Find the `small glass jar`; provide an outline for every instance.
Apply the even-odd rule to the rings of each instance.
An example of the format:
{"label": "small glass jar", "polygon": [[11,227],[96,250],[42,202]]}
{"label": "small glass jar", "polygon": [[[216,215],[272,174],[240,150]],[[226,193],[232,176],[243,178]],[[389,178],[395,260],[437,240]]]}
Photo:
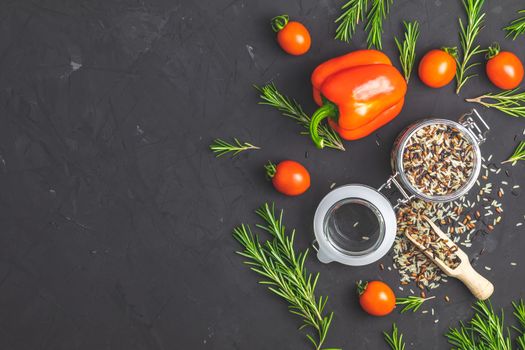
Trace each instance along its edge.
{"label": "small glass jar", "polygon": [[[401,132],[394,143],[391,155],[391,162],[393,173],[387,181],[377,190],[366,185],[358,184],[346,185],[335,189],[326,195],[319,204],[314,216],[314,231],[318,247],[317,252],[318,259],[324,263],[335,261],[348,265],[357,266],[369,264],[378,260],[389,251],[394,242],[397,229],[395,210],[399,205],[404,204],[415,198],[433,202],[447,202],[455,200],[466,194],[476,182],[481,169],[482,160],[480,146],[485,140],[485,135],[490,129],[483,119],[475,109],[460,117],[458,122],[438,118],[425,119],[415,122]],[[435,124],[449,126],[459,131],[467,142],[472,146],[473,156],[473,168],[467,181],[457,190],[449,194],[437,196],[424,193],[410,182],[403,168],[403,154],[411,137],[419,130],[427,126]],[[392,188],[392,184],[402,196],[396,200],[395,206],[382,192],[383,189]]]}
{"label": "small glass jar", "polygon": [[317,257],[321,262],[326,263],[337,261],[346,265],[359,266],[369,264],[379,259],[386,254],[394,242],[396,230],[396,217],[392,205],[385,195],[373,188],[362,184],[352,184],[339,187],[333,190],[322,199],[314,215],[314,230],[318,246]]}

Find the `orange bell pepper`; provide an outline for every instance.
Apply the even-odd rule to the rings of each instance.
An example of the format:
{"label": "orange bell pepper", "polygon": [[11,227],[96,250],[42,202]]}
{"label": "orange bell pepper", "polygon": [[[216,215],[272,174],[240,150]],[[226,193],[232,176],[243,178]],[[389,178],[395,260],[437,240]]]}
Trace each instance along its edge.
{"label": "orange bell pepper", "polygon": [[401,112],[407,88],[406,81],[397,69],[393,67],[389,58],[381,52],[376,50],[358,50],[345,55],[328,60],[317,67],[312,74],[313,96],[316,103],[321,106],[312,116],[310,124],[310,133],[313,141],[319,148],[323,148],[323,141],[318,134],[318,125],[323,119],[328,118],[329,125],[340,134],[343,139],[352,140],[363,138],[392,120]]}

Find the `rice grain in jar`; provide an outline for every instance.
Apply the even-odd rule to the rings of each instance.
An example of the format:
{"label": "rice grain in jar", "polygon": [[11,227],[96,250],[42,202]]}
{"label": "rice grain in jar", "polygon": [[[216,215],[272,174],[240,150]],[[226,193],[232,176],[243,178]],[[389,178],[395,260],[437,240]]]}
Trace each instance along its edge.
{"label": "rice grain in jar", "polygon": [[[414,196],[427,201],[436,202],[446,202],[455,200],[466,194],[475,183],[481,169],[481,156],[480,145],[484,140],[483,132],[476,133],[468,126],[474,123],[472,119],[462,122],[435,118],[437,119],[425,119],[412,124],[403,131],[397,138],[392,151],[392,167],[394,171],[393,177],[397,177],[401,185],[406,189],[409,197]],[[486,125],[480,116],[481,124]]]}

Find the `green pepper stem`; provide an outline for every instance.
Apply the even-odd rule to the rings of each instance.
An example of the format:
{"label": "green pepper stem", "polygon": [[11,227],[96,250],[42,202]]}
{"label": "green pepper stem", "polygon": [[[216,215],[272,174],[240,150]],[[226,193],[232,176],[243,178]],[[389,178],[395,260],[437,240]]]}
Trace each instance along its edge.
{"label": "green pepper stem", "polygon": [[284,15],[280,15],[275,17],[271,19],[271,25],[274,32],[278,32],[284,28],[288,23],[289,19],[289,16],[285,14]]}
{"label": "green pepper stem", "polygon": [[318,129],[320,122],[324,119],[328,117],[332,117],[336,116],[337,110],[335,105],[329,102],[325,102],[325,104],[315,111],[311,118],[309,127],[310,135],[313,141],[317,147],[321,149],[324,148],[324,139],[319,136]]}

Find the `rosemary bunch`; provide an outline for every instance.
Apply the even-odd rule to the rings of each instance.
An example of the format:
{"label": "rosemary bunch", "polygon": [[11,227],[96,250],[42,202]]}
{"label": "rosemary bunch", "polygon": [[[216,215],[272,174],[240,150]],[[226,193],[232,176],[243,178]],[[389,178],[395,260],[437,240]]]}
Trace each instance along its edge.
{"label": "rosemary bunch", "polygon": [[319,276],[319,272],[314,276],[306,271],[304,265],[309,251],[296,253],[294,247],[295,230],[292,230],[291,234],[287,236],[283,220],[283,211],[277,216],[273,206],[265,204],[255,212],[263,219],[264,224],[256,226],[270,234],[271,239],[261,244],[258,237],[253,235],[249,227],[242,225],[234,229],[233,234],[234,238],[243,246],[244,250],[237,253],[248,259],[245,263],[250,266],[252,270],[264,277],[260,283],[267,285],[268,289],[288,302],[290,312],[300,317],[303,323],[300,329],[310,328],[314,333],[307,333],[306,336],[316,350],[320,350],[326,338],[333,316],[332,311],[326,315],[324,310],[328,297],[315,297],[315,289]]}
{"label": "rosemary bunch", "polygon": [[485,15],[481,10],[485,0],[461,0],[466,11],[467,17],[467,21],[465,25],[459,17],[460,34],[459,35],[461,50],[461,58],[457,60],[458,62],[456,77],[457,87],[456,94],[459,94],[460,90],[473,75],[468,75],[468,71],[480,63],[470,63],[473,57],[478,54],[484,52],[480,45],[476,45],[475,41],[483,26]]}
{"label": "rosemary bunch", "polygon": [[392,334],[386,333],[388,332],[383,332],[384,338],[385,340],[392,350],[404,350],[405,348],[405,343],[403,339],[403,335],[399,332],[397,327],[395,323],[393,323],[392,326]]}
{"label": "rosemary bunch", "polygon": [[405,298],[406,297],[398,298],[396,300],[396,305],[404,305],[403,310],[402,308],[401,313],[403,313],[407,311],[412,310],[412,312],[416,312],[422,305],[425,301],[430,300],[435,298],[435,296],[427,297],[429,298],[424,298],[416,296],[410,296]]}
{"label": "rosemary bunch", "polygon": [[[473,307],[475,313],[472,319],[466,323],[460,322],[459,328],[450,328],[445,335],[449,343],[453,346],[452,350],[512,350],[512,341],[510,337],[510,330],[504,327],[504,322],[503,311],[500,316],[495,313],[490,302],[481,301],[477,301]],[[514,310],[513,314],[518,321],[518,326],[512,327],[518,334],[516,338],[516,343],[519,350],[525,350],[525,305],[522,299],[512,303]],[[397,326],[393,323],[391,335],[383,331],[386,341],[392,350],[403,350],[405,346],[403,339],[403,335],[398,332]]]}
{"label": "rosemary bunch", "polygon": [[364,30],[368,33],[367,38],[368,48],[374,47],[378,49],[382,49],[383,20],[385,19],[389,12],[390,6],[393,2],[393,0],[371,0],[372,5],[370,9],[367,14],[367,23]]}
{"label": "rosemary bunch", "polygon": [[515,117],[525,117],[525,92],[520,92],[518,87],[516,89],[504,91],[496,94],[490,93],[485,94],[475,98],[466,99],[467,102],[473,102],[478,103],[486,107],[496,109],[502,112]]}
{"label": "rosemary bunch", "polygon": [[235,137],[233,143],[217,138],[209,146],[211,150],[215,153],[216,157],[219,157],[228,153],[233,152],[232,157],[243,151],[250,150],[260,149],[260,148],[251,144],[247,142],[242,143]]}
{"label": "rosemary bunch", "polygon": [[364,21],[367,4],[367,0],[350,0],[341,7],[342,13],[334,22],[339,25],[336,30],[335,40],[336,39],[346,42],[349,42],[356,30],[356,28],[360,21]]}
{"label": "rosemary bunch", "polygon": [[[253,86],[259,91],[261,100],[260,104],[269,105],[279,110],[284,115],[291,118],[308,130],[310,125],[310,117],[305,113],[300,105],[294,100],[280,93],[277,89],[274,83],[269,83],[261,87]],[[328,125],[324,124],[319,126],[319,134],[324,141],[324,146],[338,150],[345,151],[342,141],[338,134]],[[308,132],[304,132],[305,136],[310,134]]]}
{"label": "rosemary bunch", "polygon": [[397,46],[400,54],[399,58],[403,71],[405,79],[408,84],[412,70],[415,60],[415,50],[417,41],[420,33],[419,29],[419,25],[418,21],[410,22],[403,22],[405,28],[404,39],[402,42],[396,37],[394,39]]}
{"label": "rosemary bunch", "polygon": [[506,160],[502,162],[502,164],[511,162],[513,166],[514,165],[515,165],[517,161],[521,161],[525,160],[525,141],[521,141],[516,148],[511,156]]}
{"label": "rosemary bunch", "polygon": [[[522,16],[514,20],[506,27],[503,29],[508,32],[507,33],[506,37],[512,36],[513,41],[514,40],[520,35],[521,35],[525,34],[525,16]],[[519,14],[525,14],[525,9],[523,10],[518,11]]]}
{"label": "rosemary bunch", "polygon": [[[449,343],[454,346],[459,350],[481,349],[510,350],[513,348],[508,329],[504,330],[503,317],[503,312],[500,316],[495,313],[490,302],[477,301],[474,307],[475,315],[467,324],[461,323],[459,328],[451,328],[445,335],[448,339]],[[513,304],[515,309],[515,316],[525,318],[525,308],[520,309],[517,304]],[[525,329],[523,324],[519,330],[522,334]]]}

